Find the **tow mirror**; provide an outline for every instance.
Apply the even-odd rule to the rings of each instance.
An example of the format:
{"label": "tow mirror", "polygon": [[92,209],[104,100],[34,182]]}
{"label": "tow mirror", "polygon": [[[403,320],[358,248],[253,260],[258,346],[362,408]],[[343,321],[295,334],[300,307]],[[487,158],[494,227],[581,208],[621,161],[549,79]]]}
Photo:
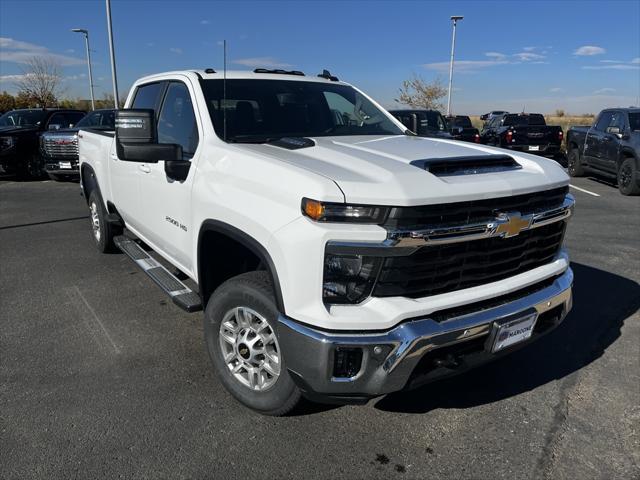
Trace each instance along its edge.
{"label": "tow mirror", "polygon": [[147,163],[156,163],[162,160],[169,162],[182,160],[182,149],[180,145],[174,144],[158,143],[154,109],[126,109],[117,111],[115,121],[116,135],[115,133],[117,155],[120,160]]}

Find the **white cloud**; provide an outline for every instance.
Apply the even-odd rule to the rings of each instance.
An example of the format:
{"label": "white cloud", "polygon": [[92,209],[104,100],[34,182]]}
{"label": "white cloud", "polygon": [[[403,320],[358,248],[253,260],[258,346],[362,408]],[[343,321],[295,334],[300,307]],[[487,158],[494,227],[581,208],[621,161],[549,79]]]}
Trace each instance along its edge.
{"label": "white cloud", "polygon": [[172,53],[178,54],[178,55],[183,53],[183,50],[181,48],[173,47],[168,50]]}
{"label": "white cloud", "polygon": [[523,51],[527,52],[531,52],[536,50],[537,47],[533,46],[529,46],[527,47],[523,47]]}
{"label": "white cloud", "polygon": [[635,57],[637,58],[632,59],[630,63],[633,64],[640,64],[640,57]]}
{"label": "white cloud", "polygon": [[286,63],[282,62],[272,57],[255,57],[253,58],[246,58],[234,60],[232,63],[249,67],[277,68],[291,67],[293,65]]}
{"label": "white cloud", "polygon": [[607,87],[596,90],[596,91],[593,92],[593,95],[601,95],[603,94],[616,92],[616,89]]}
{"label": "white cloud", "polygon": [[560,87],[554,87],[549,90],[549,91],[553,93],[557,93],[565,91],[564,90],[564,89]]}
{"label": "white cloud", "polygon": [[598,55],[606,53],[606,51],[604,48],[596,46],[592,46],[586,45],[588,46],[582,46],[574,51],[574,55],[579,56],[591,56]]}
{"label": "white cloud", "polygon": [[203,19],[205,20],[201,20],[200,23],[202,25],[209,25],[211,22],[209,20]]}
{"label": "white cloud", "polygon": [[46,57],[57,62],[62,66],[82,65],[86,60],[64,55],[50,52],[46,47],[5,37],[0,37],[0,61],[25,64],[33,57]]}
{"label": "white cloud", "polygon": [[155,45],[155,43],[153,42],[147,42],[146,45],[148,47],[154,47]]}
{"label": "white cloud", "polygon": [[16,82],[21,80],[26,76],[22,74],[15,74],[13,75],[4,75],[0,76],[0,83],[11,83]]}
{"label": "white cloud", "polygon": [[[454,69],[459,73],[474,73],[479,70],[501,65],[518,64],[525,62],[535,64],[545,63],[546,56],[541,54],[529,52],[521,52],[513,54],[506,54],[499,52],[490,51],[483,54],[490,60],[461,60],[455,61]],[[424,68],[442,73],[447,73],[449,68],[449,62],[435,62],[422,65]]]}

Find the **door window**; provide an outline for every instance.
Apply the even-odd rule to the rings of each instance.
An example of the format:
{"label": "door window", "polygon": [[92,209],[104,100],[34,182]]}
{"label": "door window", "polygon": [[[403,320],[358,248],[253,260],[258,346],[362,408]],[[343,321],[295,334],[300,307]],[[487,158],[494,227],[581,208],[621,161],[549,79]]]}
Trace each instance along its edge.
{"label": "door window", "polygon": [[620,112],[614,112],[612,116],[611,121],[609,125],[609,127],[618,127],[620,130],[620,132],[624,131],[625,127],[625,122],[624,115]]}
{"label": "door window", "polygon": [[612,118],[613,114],[614,113],[609,111],[607,112],[602,112],[596,124],[595,129],[602,132],[606,131],[606,128],[610,125]]}
{"label": "door window", "polygon": [[131,108],[136,109],[152,109],[157,112],[159,106],[161,93],[163,92],[164,86],[164,82],[158,82],[149,84],[138,87]]}
{"label": "door window", "polygon": [[165,143],[178,144],[182,146],[183,155],[183,159],[188,159],[192,158],[198,144],[199,138],[197,124],[190,94],[185,84],[177,82],[171,82],[167,90],[158,121],[158,143]]}
{"label": "door window", "polygon": [[79,112],[61,112],[53,115],[50,119],[48,124],[50,129],[54,125],[59,126],[56,128],[67,128],[71,125],[75,125],[84,115],[83,113]]}

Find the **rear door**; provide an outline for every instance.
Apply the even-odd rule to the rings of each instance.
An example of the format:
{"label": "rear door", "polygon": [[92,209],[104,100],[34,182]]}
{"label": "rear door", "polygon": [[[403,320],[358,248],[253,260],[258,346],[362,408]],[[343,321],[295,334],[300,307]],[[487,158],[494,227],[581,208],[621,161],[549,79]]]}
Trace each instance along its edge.
{"label": "rear door", "polygon": [[144,170],[140,175],[141,204],[146,213],[144,234],[155,247],[186,273],[193,272],[192,255],[192,237],[197,234],[191,222],[191,191],[197,162],[202,148],[199,148],[203,134],[202,126],[195,102],[193,88],[185,78],[185,81],[172,80],[168,84],[159,113],[157,125],[159,143],[180,144],[183,152],[183,159],[192,162],[187,178],[183,181],[178,181],[168,177],[165,171],[165,161],[144,164]]}
{"label": "rear door", "polygon": [[[111,196],[119,213],[127,225],[137,232],[144,232],[146,219],[139,195],[139,176],[145,168],[143,164],[138,162],[124,161],[118,158],[114,140],[111,147],[110,156]],[[166,87],[166,82],[155,82],[138,86],[130,108],[153,109],[157,112],[163,94]]]}

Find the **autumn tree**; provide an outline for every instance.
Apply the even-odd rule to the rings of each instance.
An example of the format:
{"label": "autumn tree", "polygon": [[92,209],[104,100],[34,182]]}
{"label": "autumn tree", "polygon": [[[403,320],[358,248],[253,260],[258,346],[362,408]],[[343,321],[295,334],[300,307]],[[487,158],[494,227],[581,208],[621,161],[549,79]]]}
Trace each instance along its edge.
{"label": "autumn tree", "polygon": [[399,95],[395,102],[411,106],[415,108],[421,108],[431,110],[441,110],[444,106],[439,100],[446,96],[447,90],[444,86],[440,78],[436,78],[432,82],[428,82],[418,75],[414,74],[412,78],[404,81],[399,91]]}
{"label": "autumn tree", "polygon": [[12,110],[15,108],[15,99],[12,95],[5,91],[0,94],[0,112],[4,112]]}
{"label": "autumn tree", "polygon": [[22,70],[22,74],[20,78],[16,83],[18,90],[18,96],[22,96],[26,98],[31,98],[36,105],[43,108],[50,106],[55,105],[58,93],[60,93],[62,78],[60,65],[54,60],[48,57],[36,56],[28,59],[25,66]]}

